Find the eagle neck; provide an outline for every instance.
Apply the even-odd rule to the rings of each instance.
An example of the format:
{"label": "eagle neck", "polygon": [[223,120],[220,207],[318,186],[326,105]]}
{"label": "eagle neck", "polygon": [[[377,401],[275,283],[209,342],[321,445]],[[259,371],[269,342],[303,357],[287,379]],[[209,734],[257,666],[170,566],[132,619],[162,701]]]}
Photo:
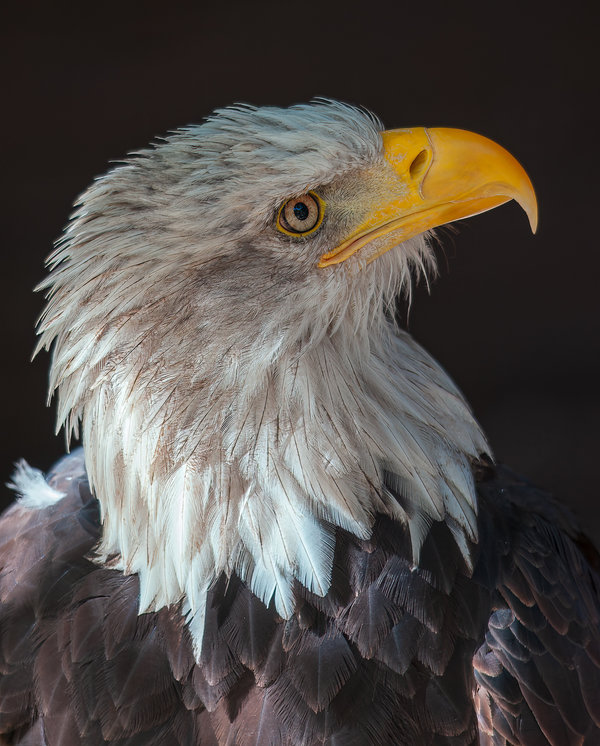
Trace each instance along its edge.
{"label": "eagle neck", "polygon": [[[97,558],[140,577],[141,612],[182,601],[199,652],[201,644],[207,592],[221,574],[237,574],[265,604],[273,603],[282,618],[294,613],[293,583],[298,581],[314,594],[325,595],[330,587],[338,527],[364,539],[370,536],[376,516],[382,513],[409,526],[415,562],[432,521],[446,520],[467,559],[476,536],[476,501],[470,462],[487,446],[466,404],[444,371],[408,336],[383,317],[376,327],[346,323],[311,343],[279,346],[280,354],[245,354],[242,348],[229,350],[230,359],[221,361],[222,375],[209,378],[206,371],[196,371],[166,392],[159,377],[143,390],[135,387],[145,377],[133,365],[130,374],[104,381],[89,395],[83,420],[83,436],[90,479],[102,506],[104,531]],[[215,365],[207,345],[205,360]]]}

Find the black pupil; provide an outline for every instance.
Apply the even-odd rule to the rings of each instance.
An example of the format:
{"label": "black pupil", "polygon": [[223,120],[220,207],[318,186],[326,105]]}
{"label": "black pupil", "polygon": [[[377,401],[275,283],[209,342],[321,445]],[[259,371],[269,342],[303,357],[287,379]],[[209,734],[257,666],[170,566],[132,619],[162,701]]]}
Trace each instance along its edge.
{"label": "black pupil", "polygon": [[293,209],[295,218],[301,221],[306,220],[309,215],[309,209],[307,205],[303,202],[299,202],[295,204]]}

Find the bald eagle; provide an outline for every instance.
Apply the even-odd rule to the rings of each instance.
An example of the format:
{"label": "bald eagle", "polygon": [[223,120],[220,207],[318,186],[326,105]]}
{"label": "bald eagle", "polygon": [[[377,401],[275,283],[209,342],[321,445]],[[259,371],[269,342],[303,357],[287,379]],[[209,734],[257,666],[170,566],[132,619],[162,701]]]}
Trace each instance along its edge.
{"label": "bald eagle", "polygon": [[61,746],[80,744],[218,746],[577,745],[600,744],[600,558],[567,509],[494,461],[485,437],[451,378],[396,322],[396,299],[411,292],[411,279],[431,271],[435,263],[428,238],[433,228],[517,199],[535,229],[538,208],[527,173],[507,151],[479,134],[445,128],[385,130],[373,114],[335,101],[320,100],[286,109],[239,106],[218,111],[199,126],[185,127],[98,178],[83,195],[50,261],[38,348],[52,348],[50,391],[58,394],[58,426],[82,440],[83,448],[65,457],[45,476],[22,461],[12,481],[20,497],[0,520],[0,739],[7,744]]}

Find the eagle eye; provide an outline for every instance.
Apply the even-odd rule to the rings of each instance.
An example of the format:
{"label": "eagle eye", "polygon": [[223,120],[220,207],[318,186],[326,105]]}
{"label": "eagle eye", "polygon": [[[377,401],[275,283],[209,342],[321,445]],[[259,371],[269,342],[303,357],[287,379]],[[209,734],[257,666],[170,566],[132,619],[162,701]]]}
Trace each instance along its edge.
{"label": "eagle eye", "polygon": [[312,191],[284,202],[279,210],[276,222],[278,230],[289,235],[306,235],[317,230],[321,224],[324,214],[324,202]]}

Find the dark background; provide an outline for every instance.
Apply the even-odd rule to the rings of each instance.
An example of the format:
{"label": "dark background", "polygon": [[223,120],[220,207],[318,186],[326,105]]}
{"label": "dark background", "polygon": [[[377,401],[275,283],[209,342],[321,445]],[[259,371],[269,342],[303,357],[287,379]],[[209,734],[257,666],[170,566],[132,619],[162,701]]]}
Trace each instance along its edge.
{"label": "dark background", "polygon": [[457,234],[446,233],[440,259],[441,274],[429,297],[424,286],[418,291],[408,323],[413,335],[441,361],[462,388],[488,434],[497,457],[574,505],[590,534],[600,540],[600,512],[596,479],[600,448],[598,249],[596,235],[598,183],[597,51],[598,3],[448,2],[315,3],[298,0],[284,3],[96,4],[93,11],[80,4],[27,4],[2,12],[0,48],[3,58],[2,109],[2,316],[3,320],[1,481],[7,481],[14,461],[22,456],[45,470],[64,450],[64,438],[53,434],[53,410],[44,408],[48,355],[28,362],[34,343],[33,325],[43,301],[30,290],[44,275],[43,262],[66,220],[73,200],[109,163],[172,128],[200,120],[215,107],[235,102],[285,105],[324,95],[363,105],[377,112],[388,128],[424,124],[471,128],[501,142],[525,165],[536,187],[540,205],[540,229],[533,238],[524,215],[514,203],[460,224]]}

